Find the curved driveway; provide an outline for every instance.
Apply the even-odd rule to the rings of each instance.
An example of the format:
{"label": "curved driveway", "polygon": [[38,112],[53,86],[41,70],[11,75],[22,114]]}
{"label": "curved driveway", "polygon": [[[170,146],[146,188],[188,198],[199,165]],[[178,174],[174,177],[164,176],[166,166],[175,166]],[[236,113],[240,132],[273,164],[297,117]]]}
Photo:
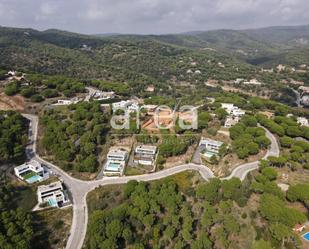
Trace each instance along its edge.
{"label": "curved driveway", "polygon": [[[37,155],[36,151],[36,147],[38,127],[38,117],[34,115],[21,114],[30,121],[29,134],[29,144],[26,150],[28,158],[37,160],[52,169],[53,173],[59,176],[63,181],[71,193],[72,194],[73,210],[73,219],[69,237],[67,242],[66,249],[81,249],[86,235],[88,218],[88,212],[86,198],[88,193],[95,188],[102,186],[114,184],[124,184],[131,180],[144,181],[149,181],[161,179],[187,170],[194,170],[199,172],[202,177],[206,180],[214,177],[212,171],[204,165],[199,165],[190,163],[153,173],[149,174],[135,176],[113,177],[108,177],[92,181],[85,181],[74,178],[54,164],[46,161]],[[229,179],[233,177],[237,177],[243,180],[249,172],[258,168],[258,161],[245,164],[239,166],[233,170],[230,176],[222,179]],[[265,128],[267,137],[271,140],[271,145],[264,158],[271,156],[279,156],[279,146],[274,136]]]}

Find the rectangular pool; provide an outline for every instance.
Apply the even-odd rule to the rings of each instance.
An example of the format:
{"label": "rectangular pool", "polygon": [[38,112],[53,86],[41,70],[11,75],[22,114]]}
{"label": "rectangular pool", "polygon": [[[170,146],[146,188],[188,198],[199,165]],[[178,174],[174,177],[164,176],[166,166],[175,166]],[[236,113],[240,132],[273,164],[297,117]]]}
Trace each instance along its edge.
{"label": "rectangular pool", "polygon": [[26,179],[26,182],[30,184],[41,181],[42,177],[38,175],[34,175],[30,177],[31,178]]}
{"label": "rectangular pool", "polygon": [[109,163],[106,168],[106,170],[115,172],[119,171],[121,164],[113,163]]}
{"label": "rectangular pool", "polygon": [[52,198],[48,200],[49,205],[52,207],[58,207],[58,203],[57,203],[56,199]]}
{"label": "rectangular pool", "polygon": [[308,241],[309,241],[309,232],[307,232],[307,233],[303,235],[303,238]]}

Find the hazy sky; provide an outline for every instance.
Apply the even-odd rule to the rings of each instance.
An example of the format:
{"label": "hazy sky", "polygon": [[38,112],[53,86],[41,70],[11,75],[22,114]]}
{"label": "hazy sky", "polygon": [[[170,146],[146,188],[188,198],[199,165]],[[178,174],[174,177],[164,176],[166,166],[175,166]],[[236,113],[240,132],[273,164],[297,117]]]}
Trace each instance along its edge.
{"label": "hazy sky", "polygon": [[309,24],[309,0],[40,0],[0,0],[0,25],[4,26],[25,27],[30,27],[42,30],[50,28],[54,28],[90,34],[95,33],[173,33],[197,30],[205,30],[223,28],[232,28],[237,29],[279,25],[288,25]]}

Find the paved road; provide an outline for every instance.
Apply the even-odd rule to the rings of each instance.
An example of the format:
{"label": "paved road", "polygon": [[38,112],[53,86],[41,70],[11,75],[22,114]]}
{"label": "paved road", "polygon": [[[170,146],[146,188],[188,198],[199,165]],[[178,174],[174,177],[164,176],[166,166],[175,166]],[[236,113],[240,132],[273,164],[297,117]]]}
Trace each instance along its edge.
{"label": "paved road", "polygon": [[[247,163],[239,166],[233,170],[231,174],[227,177],[223,178],[224,179],[230,179],[234,177],[240,178],[241,181],[243,181],[248,173],[254,170],[258,169],[259,161],[254,161],[256,162]],[[266,136],[270,139],[271,143],[271,145],[263,159],[267,159],[270,156],[274,156],[278,157],[280,153],[280,149],[277,141],[274,135],[264,128],[266,132]]]}
{"label": "paved road", "polygon": [[[100,186],[116,184],[124,184],[131,180],[144,181],[149,181],[161,179],[187,170],[193,170],[198,171],[205,180],[207,180],[214,177],[214,176],[211,170],[205,166],[191,163],[182,165],[150,174],[134,176],[114,177],[107,177],[99,180],[89,181],[85,181],[74,178],[54,164],[46,161],[37,155],[36,151],[38,127],[38,117],[33,115],[23,114],[24,117],[30,120],[29,135],[29,144],[27,148],[27,155],[29,159],[35,159],[51,168],[53,172],[59,176],[71,193],[73,205],[73,219],[69,237],[67,242],[66,249],[81,249],[86,235],[88,218],[88,212],[86,198],[88,193],[92,190]],[[257,169],[258,165],[258,161],[253,163],[245,164],[238,167],[234,170],[230,176],[223,179],[229,179],[233,177],[237,177],[243,180],[250,171]],[[275,137],[270,132],[266,130],[266,135],[271,141],[271,147],[265,156],[265,158],[269,156],[275,156],[279,155],[279,147]]]}

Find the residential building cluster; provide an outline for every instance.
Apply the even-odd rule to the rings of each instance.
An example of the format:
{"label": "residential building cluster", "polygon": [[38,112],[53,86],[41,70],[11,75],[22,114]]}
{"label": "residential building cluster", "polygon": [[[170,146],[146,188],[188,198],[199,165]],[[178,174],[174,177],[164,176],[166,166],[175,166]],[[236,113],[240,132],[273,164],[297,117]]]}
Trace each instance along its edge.
{"label": "residential building cluster", "polygon": [[227,103],[222,103],[221,106],[228,114],[227,118],[226,118],[224,126],[225,128],[229,128],[237,124],[240,120],[243,115],[245,115],[245,111],[241,109],[233,104]]}

